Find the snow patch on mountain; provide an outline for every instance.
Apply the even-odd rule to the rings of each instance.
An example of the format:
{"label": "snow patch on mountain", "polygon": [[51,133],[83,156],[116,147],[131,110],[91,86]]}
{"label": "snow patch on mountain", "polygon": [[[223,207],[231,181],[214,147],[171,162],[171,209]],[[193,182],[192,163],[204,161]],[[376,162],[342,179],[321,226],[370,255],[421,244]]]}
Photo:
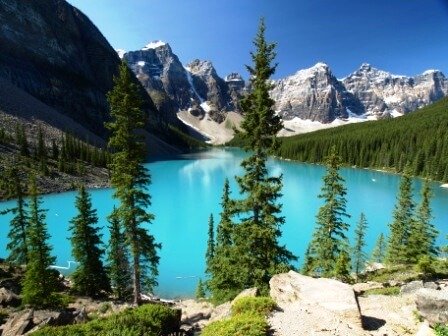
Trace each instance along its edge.
{"label": "snow patch on mountain", "polygon": [[126,52],[126,50],[122,49],[118,49],[114,50],[116,51],[120,59],[124,59],[123,58]]}
{"label": "snow patch on mountain", "polygon": [[141,49],[144,50],[155,49],[166,45],[168,43],[158,40],[157,40],[148,44],[143,48]]}

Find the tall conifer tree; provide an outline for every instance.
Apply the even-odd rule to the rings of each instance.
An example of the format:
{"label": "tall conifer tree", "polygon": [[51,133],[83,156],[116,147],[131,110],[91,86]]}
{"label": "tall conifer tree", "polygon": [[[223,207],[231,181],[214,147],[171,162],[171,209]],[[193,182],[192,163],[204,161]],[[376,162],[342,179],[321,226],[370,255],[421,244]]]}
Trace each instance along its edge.
{"label": "tall conifer tree", "polygon": [[37,308],[58,307],[61,303],[61,297],[56,292],[58,285],[58,272],[49,268],[55,262],[56,258],[50,254],[52,249],[48,243],[49,235],[47,231],[45,220],[45,210],[40,209],[41,202],[38,196],[38,192],[35,178],[32,176],[30,188],[30,220],[27,234],[28,244],[28,262],[25,275],[22,284],[23,287],[22,292],[23,302]]}
{"label": "tall conifer tree", "polygon": [[310,251],[313,258],[313,270],[317,273],[323,276],[332,276],[340,253],[344,250],[344,246],[346,245],[347,233],[349,226],[344,219],[351,217],[346,211],[346,190],[343,179],[339,172],[341,164],[340,158],[337,154],[334,146],[326,160],[327,171],[323,179],[323,184],[319,198],[324,199],[324,205],[320,207],[316,219],[316,226],[310,246]]}
{"label": "tall conifer tree", "polygon": [[81,186],[76,201],[76,207],[79,213],[70,221],[71,238],[72,254],[78,265],[72,276],[73,282],[73,289],[76,293],[93,297],[99,297],[111,291],[108,277],[102,261],[102,257],[104,253],[101,240],[100,228],[96,226],[98,219],[95,208],[93,209],[90,197],[84,186]]}
{"label": "tall conifer tree", "polygon": [[251,92],[242,100],[241,105],[245,117],[241,125],[242,131],[242,136],[246,143],[245,149],[251,151],[250,156],[241,163],[245,174],[236,178],[244,199],[235,201],[235,213],[241,218],[235,229],[235,244],[240,256],[239,271],[244,287],[257,287],[263,292],[267,292],[270,278],[275,274],[289,269],[291,261],[296,259],[291,252],[279,244],[281,233],[280,227],[284,224],[285,219],[280,215],[281,207],[277,200],[281,197],[282,181],[282,176],[269,176],[266,165],[268,156],[276,147],[276,135],[282,128],[281,118],[274,112],[274,102],[269,95],[272,87],[270,80],[276,69],[276,65],[272,65],[276,55],[275,50],[275,44],[266,42],[265,35],[265,22],[261,20],[258,32],[254,40],[255,52],[251,53],[253,66],[247,66],[250,76]]}
{"label": "tall conifer tree", "polygon": [[17,202],[17,206],[12,209],[14,216],[10,223],[10,229],[8,236],[9,241],[7,245],[7,248],[10,252],[7,259],[8,261],[18,265],[22,265],[27,264],[28,258],[28,243],[27,234],[29,227],[29,217],[27,207],[27,202],[26,202],[22,184],[17,170],[13,168],[12,176],[13,174],[15,189],[15,195]]}
{"label": "tall conifer tree", "polygon": [[389,224],[390,232],[386,256],[387,263],[392,264],[405,264],[410,262],[408,250],[409,237],[412,227],[414,224],[414,213],[415,205],[412,196],[412,189],[411,172],[409,166],[407,166],[401,179],[397,201],[393,214],[393,221]]}
{"label": "tall conifer tree", "polygon": [[361,213],[359,220],[355,229],[355,240],[353,248],[353,269],[357,278],[363,269],[366,261],[367,260],[367,256],[364,250],[366,244],[365,239],[366,231],[368,226],[366,217],[365,217],[364,213]]}
{"label": "tall conifer tree", "polygon": [[147,118],[142,108],[142,102],[138,88],[132,79],[132,74],[124,61],[120,66],[118,75],[114,80],[114,87],[107,96],[110,107],[111,121],[105,124],[111,133],[108,144],[112,152],[112,158],[109,167],[111,171],[111,185],[115,189],[114,196],[121,202],[116,212],[124,228],[124,233],[129,246],[132,260],[133,288],[133,301],[135,305],[140,302],[142,285],[149,291],[157,284],[156,279],[158,272],[157,268],[159,260],[157,253],[160,244],[155,243],[154,237],[142,225],[153,221],[154,215],[146,210],[152,204],[147,188],[150,183],[150,174],[143,164],[145,157],[145,146],[142,137],[138,135],[138,129],[145,129]]}
{"label": "tall conifer tree", "polygon": [[438,250],[436,246],[436,239],[438,235],[438,232],[432,223],[432,214],[430,202],[432,195],[431,188],[428,180],[425,180],[421,192],[421,201],[417,208],[414,220],[412,224],[409,236],[409,243],[407,244],[408,254],[408,258],[411,263],[416,263],[421,257],[433,257],[438,254]]}
{"label": "tall conifer tree", "polygon": [[214,221],[213,216],[211,213],[209,218],[208,225],[208,238],[206,254],[206,265],[207,273],[209,273],[211,268],[211,264],[215,254],[215,244]]}

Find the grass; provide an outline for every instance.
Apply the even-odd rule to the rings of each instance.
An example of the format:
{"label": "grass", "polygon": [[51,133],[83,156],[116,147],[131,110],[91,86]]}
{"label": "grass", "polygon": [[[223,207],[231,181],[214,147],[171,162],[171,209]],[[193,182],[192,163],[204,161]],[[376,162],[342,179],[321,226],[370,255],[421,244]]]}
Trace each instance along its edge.
{"label": "grass", "polygon": [[400,293],[400,287],[396,286],[392,286],[394,287],[377,288],[368,290],[364,292],[363,296],[376,295],[385,295],[390,296],[399,295]]}
{"label": "grass", "polygon": [[448,336],[448,325],[437,325],[434,329],[436,336]]}

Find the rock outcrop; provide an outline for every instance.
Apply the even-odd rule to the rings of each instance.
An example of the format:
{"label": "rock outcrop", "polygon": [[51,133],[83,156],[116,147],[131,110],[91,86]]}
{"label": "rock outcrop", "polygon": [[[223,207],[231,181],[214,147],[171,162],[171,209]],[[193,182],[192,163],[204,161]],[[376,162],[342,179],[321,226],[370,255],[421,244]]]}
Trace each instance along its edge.
{"label": "rock outcrop", "polygon": [[422,288],[416,292],[416,303],[419,314],[429,322],[431,326],[438,324],[448,324],[448,290],[438,290],[426,288]]}
{"label": "rock outcrop", "polygon": [[272,327],[276,331],[275,335],[300,335],[306,330],[311,334],[312,332],[325,331],[340,335],[363,335],[361,315],[354,291],[351,286],[332,279],[318,278],[318,279],[302,275],[293,271],[275,276],[270,280],[270,294],[282,310],[274,313],[269,320]]}

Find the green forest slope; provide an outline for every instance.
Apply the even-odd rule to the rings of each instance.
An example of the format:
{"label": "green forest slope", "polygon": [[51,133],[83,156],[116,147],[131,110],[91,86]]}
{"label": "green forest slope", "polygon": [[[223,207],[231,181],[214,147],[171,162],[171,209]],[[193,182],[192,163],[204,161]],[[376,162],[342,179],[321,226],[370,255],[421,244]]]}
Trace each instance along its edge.
{"label": "green forest slope", "polygon": [[347,125],[335,128],[323,130],[282,139],[278,154],[281,158],[287,158],[304,162],[322,162],[332,146],[335,145],[338,153],[345,164],[353,166],[385,169],[400,173],[408,162],[411,166],[415,175],[426,177],[439,181],[448,182],[448,98],[444,98],[438,102],[402,117],[398,118]]}

